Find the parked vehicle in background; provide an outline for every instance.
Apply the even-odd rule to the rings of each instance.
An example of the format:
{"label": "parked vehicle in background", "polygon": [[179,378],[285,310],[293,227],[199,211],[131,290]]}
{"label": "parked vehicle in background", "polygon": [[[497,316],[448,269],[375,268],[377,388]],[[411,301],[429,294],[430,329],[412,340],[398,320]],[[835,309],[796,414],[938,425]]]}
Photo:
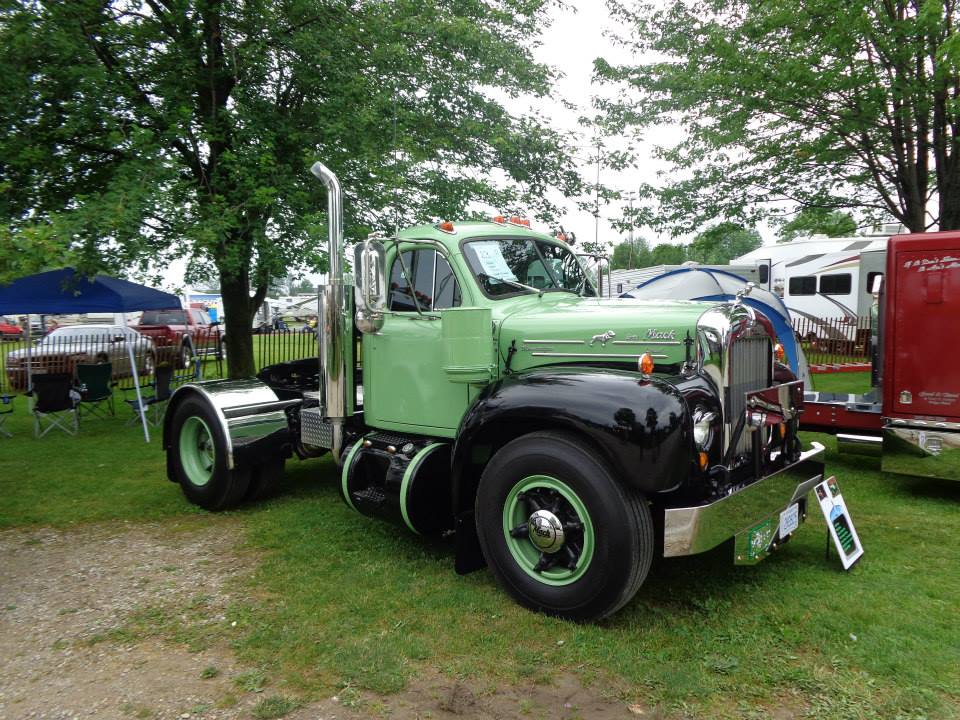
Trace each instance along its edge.
{"label": "parked vehicle in background", "polygon": [[189,366],[192,357],[207,355],[225,356],[224,338],[219,323],[212,322],[205,310],[192,308],[186,309],[173,309],[144,311],[136,328],[138,332],[152,339],[156,347],[159,360],[173,360],[181,368]]}
{"label": "parked vehicle in background", "polygon": [[840,450],[880,456],[884,472],[960,480],[960,374],[957,370],[955,329],[960,312],[960,231],[894,236],[889,240],[884,277],[875,277],[872,289],[880,295],[874,316],[873,389],[864,395],[808,392],[800,425],[808,430],[836,433]]}
{"label": "parked vehicle in background", "polygon": [[24,334],[22,329],[17,325],[0,318],[0,340],[21,340]]}
{"label": "parked vehicle in background", "polygon": [[6,371],[8,383],[12,389],[26,389],[28,357],[32,374],[61,373],[74,373],[75,364],[109,362],[113,364],[113,377],[118,378],[132,375],[127,340],[131,343],[138,367],[150,373],[155,358],[153,342],[134,330],[115,325],[76,325],[55,329],[29,348],[22,348],[6,353]]}
{"label": "parked vehicle in background", "polygon": [[660,265],[634,269],[621,269],[609,271],[609,280],[603,279],[607,290],[602,295],[606,297],[620,297],[630,292],[651,279],[665,275],[674,271],[692,268],[704,270],[719,270],[736,275],[746,282],[751,282],[760,289],[770,290],[769,261],[759,261],[750,263],[723,265],[710,265],[689,261],[679,265]]}
{"label": "parked vehicle in background", "polygon": [[802,320],[802,339],[813,341],[829,340],[863,342],[866,338],[862,328],[858,338],[857,320],[868,315],[872,298],[869,288],[874,278],[883,275],[889,234],[835,238],[818,237],[764,246],[731,261],[736,263],[769,261],[771,269],[771,288],[781,297],[795,319]]}

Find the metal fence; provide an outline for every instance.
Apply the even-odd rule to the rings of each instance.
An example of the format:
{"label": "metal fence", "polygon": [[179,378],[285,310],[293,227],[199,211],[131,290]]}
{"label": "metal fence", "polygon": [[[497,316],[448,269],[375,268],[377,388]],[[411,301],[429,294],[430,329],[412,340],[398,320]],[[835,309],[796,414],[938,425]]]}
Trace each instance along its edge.
{"label": "metal fence", "polygon": [[[127,345],[119,336],[101,333],[88,335],[48,336],[31,347],[31,369],[33,373],[64,373],[75,376],[77,364],[109,362],[113,365],[113,380],[121,390],[133,388],[133,378]],[[194,342],[193,338],[180,335],[161,344],[142,337],[135,341],[134,361],[141,384],[149,383],[156,364],[168,363],[174,366],[178,379],[198,378],[211,379],[227,377],[228,351],[213,337]],[[794,327],[809,364],[834,364],[868,362],[870,357],[870,318],[862,317],[854,320],[794,318]],[[257,369],[280,362],[318,356],[316,331],[309,328],[276,330],[253,336],[254,357]],[[0,343],[0,394],[23,392],[26,388],[26,341],[5,341]]]}
{"label": "metal fence", "polygon": [[793,318],[793,326],[809,364],[837,364],[870,362],[870,316],[855,318],[832,318],[822,319],[799,317]]}
{"label": "metal fence", "polygon": [[[77,364],[111,362],[113,381],[121,391],[132,389],[134,385],[128,347],[121,337],[102,332],[89,334],[71,333],[65,336],[50,335],[32,344],[29,356],[30,371],[34,374],[64,373],[75,377]],[[188,335],[176,335],[157,341],[141,336],[133,340],[135,369],[142,386],[151,382],[154,369],[158,364],[171,364],[179,381],[196,378],[209,379],[226,378],[228,370],[228,351],[225,343],[221,344],[215,336],[196,339]],[[253,336],[254,357],[257,369],[280,362],[318,356],[316,332],[311,329],[274,331]],[[0,395],[25,392],[27,384],[27,342],[22,340],[0,342]]]}
{"label": "metal fence", "polygon": [[196,342],[189,336],[177,335],[160,344],[144,336],[128,336],[111,333],[108,327],[102,331],[53,333],[32,344],[29,349],[25,340],[0,343],[0,394],[24,392],[27,388],[28,368],[31,374],[62,374],[76,376],[77,365],[111,363],[114,385],[121,390],[133,389],[135,373],[140,379],[141,385],[149,383],[155,368],[164,363],[172,365],[180,378],[201,375],[208,378],[226,376],[225,360],[221,345],[215,337]]}
{"label": "metal fence", "polygon": [[306,326],[302,328],[279,330],[261,333],[254,336],[254,357],[257,368],[261,369],[266,366],[285,361],[302,359],[312,357],[318,357],[318,342],[316,331],[310,327]]}

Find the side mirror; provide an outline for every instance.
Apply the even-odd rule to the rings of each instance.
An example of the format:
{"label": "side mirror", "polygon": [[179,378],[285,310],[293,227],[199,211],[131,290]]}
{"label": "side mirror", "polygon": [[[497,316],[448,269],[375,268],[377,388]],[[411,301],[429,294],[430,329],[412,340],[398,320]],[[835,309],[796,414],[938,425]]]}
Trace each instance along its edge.
{"label": "side mirror", "polygon": [[358,308],[356,314],[356,323],[362,333],[376,333],[382,328],[384,320],[383,313],[387,306],[386,257],[383,243],[373,238],[368,238],[355,248],[354,272],[358,298]]}
{"label": "side mirror", "polygon": [[112,341],[116,343],[117,342],[124,342],[125,340],[125,336],[121,334],[118,334],[113,336]]}

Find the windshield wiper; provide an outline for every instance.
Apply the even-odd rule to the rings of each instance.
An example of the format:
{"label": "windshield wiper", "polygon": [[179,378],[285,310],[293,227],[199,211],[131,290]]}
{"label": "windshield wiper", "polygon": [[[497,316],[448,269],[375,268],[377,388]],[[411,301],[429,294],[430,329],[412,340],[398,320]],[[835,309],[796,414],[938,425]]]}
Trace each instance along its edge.
{"label": "windshield wiper", "polygon": [[544,290],[512,280],[496,277],[482,272],[477,274],[479,278],[485,278],[503,283],[522,289],[534,292],[541,296],[543,295]]}

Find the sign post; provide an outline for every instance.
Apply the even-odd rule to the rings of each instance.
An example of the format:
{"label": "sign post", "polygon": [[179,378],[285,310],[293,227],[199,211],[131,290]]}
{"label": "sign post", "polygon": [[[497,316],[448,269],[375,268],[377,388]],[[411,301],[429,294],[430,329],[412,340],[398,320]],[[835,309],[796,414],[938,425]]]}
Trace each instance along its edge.
{"label": "sign post", "polygon": [[815,491],[823,514],[828,526],[829,533],[840,556],[843,567],[846,571],[863,556],[864,551],[835,477],[831,477],[815,486]]}

